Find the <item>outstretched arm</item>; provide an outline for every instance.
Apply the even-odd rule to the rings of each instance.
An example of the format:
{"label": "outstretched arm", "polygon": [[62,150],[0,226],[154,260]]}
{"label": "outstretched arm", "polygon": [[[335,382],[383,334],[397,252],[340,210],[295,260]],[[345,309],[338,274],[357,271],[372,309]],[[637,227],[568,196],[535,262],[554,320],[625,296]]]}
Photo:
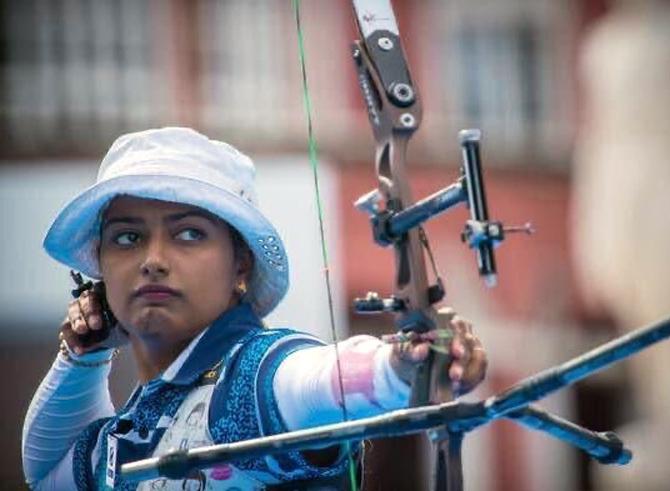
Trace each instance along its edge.
{"label": "outstretched arm", "polygon": [[[342,421],[342,391],[349,417],[353,419],[360,418],[407,406],[414,367],[428,356],[431,344],[441,342],[428,336],[409,335],[401,342],[387,344],[372,336],[355,336],[338,344],[339,365],[333,346],[317,346],[294,352],[285,359],[277,370],[273,384],[278,407],[289,429],[293,430]],[[486,354],[479,339],[472,332],[472,325],[467,321],[455,315],[450,322],[451,339],[447,345],[452,361],[448,368],[448,378],[451,392],[458,395],[471,391],[484,377],[487,365]]]}
{"label": "outstretched arm", "polygon": [[[342,421],[342,400],[337,359],[332,344],[299,350],[288,356],[278,368],[273,383],[276,399],[282,416],[288,428],[293,430]],[[375,337],[362,335],[353,337],[339,343],[338,348],[346,406],[350,418],[361,418],[405,406],[409,397],[409,385],[398,377],[390,364],[392,346],[383,343]]]}

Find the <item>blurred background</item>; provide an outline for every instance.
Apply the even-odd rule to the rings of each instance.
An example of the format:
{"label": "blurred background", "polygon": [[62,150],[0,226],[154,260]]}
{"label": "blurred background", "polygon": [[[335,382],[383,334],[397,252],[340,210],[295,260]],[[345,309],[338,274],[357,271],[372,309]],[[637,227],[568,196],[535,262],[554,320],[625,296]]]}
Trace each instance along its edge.
{"label": "blurred background", "polygon": [[[454,182],[459,173],[458,129],[476,127],[483,129],[483,160],[491,216],[511,224],[534,223],[535,236],[512,236],[497,251],[500,284],[489,291],[477,276],[475,258],[458,237],[468,213],[460,208],[429,223],[426,229],[447,288],[447,303],[473,321],[490,354],[490,371],[486,382],[469,398],[483,397],[624,332],[667,315],[670,310],[670,192],[670,83],[670,3],[662,0],[397,0],[393,1],[412,72],[423,98],[424,123],[409,147],[410,177],[416,199]],[[70,197],[93,182],[99,160],[114,139],[122,133],[165,125],[189,126],[235,145],[257,160],[261,204],[283,234],[292,263],[290,295],[268,322],[310,330],[328,338],[328,319],[313,189],[308,161],[294,13],[289,0],[0,0],[0,344],[3,456],[0,462],[1,489],[24,489],[19,449],[22,421],[31,397],[57,351],[56,335],[71,289],[67,269],[50,260],[41,249],[41,238],[51,219]],[[660,346],[542,402],[550,410],[597,431],[619,429],[636,456],[628,468],[599,467],[568,446],[502,421],[465,438],[465,479],[469,490],[668,490],[670,474],[665,457],[670,446],[669,346]],[[367,217],[353,208],[353,200],[376,186],[373,162],[374,144],[349,55],[355,31],[350,2],[343,0],[309,0],[302,5],[309,80],[320,159],[328,247],[335,284],[336,322],[341,334],[390,332],[391,318],[359,318],[352,313],[351,300],[371,290],[388,295],[393,281],[393,254],[374,245]],[[405,444],[375,442],[369,454],[366,489],[419,489]],[[124,353],[115,364],[112,385],[115,401],[122,401],[134,384],[133,361]]]}

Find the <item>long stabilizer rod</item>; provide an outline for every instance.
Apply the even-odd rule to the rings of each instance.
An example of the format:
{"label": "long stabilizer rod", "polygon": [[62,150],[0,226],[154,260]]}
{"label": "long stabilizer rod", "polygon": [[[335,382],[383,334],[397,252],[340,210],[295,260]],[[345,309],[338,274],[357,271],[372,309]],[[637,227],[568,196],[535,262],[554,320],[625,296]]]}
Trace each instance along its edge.
{"label": "long stabilizer rod", "polygon": [[[454,402],[394,411],[379,416],[227,444],[222,444],[179,451],[122,465],[121,473],[125,480],[144,480],[163,476],[174,479],[183,477],[193,469],[210,467],[227,462],[244,460],[265,455],[317,448],[350,441],[413,434],[447,425],[460,431],[469,431],[504,416],[519,420],[525,426],[542,431],[580,447],[602,462],[626,463],[630,459],[629,452],[621,446],[618,454],[612,450],[620,444],[609,435],[592,432],[533,407],[527,408],[529,404],[634,354],[670,336],[670,318],[639,329],[613,340],[569,361],[524,380],[504,392],[477,403]],[[564,424],[564,431],[549,429],[559,427],[558,423]]]}

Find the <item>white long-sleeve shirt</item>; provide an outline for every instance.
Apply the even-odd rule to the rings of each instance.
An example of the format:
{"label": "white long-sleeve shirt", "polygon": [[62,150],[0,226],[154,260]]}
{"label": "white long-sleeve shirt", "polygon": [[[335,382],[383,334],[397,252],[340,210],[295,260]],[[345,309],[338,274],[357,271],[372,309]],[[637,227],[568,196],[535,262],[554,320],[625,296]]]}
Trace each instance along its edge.
{"label": "white long-sleeve shirt", "polygon": [[[59,354],[35,395],[28,411],[23,432],[23,461],[26,478],[30,487],[40,489],[75,489],[72,473],[73,443],[84,428],[97,419],[112,416],[114,411],[109,394],[107,380],[110,369],[108,364],[95,367],[77,366]],[[288,354],[277,367],[272,382],[274,396],[287,430],[301,429],[342,420],[342,400],[335,350],[332,345],[305,346]],[[389,364],[391,348],[372,336],[356,336],[338,344],[338,348],[347,412],[351,418],[360,418],[406,406],[409,395],[409,386],[399,379]],[[168,381],[179,373],[191,356],[206,332],[202,332],[182,353],[161,376]],[[89,363],[108,359],[112,353],[107,350],[72,358]]]}

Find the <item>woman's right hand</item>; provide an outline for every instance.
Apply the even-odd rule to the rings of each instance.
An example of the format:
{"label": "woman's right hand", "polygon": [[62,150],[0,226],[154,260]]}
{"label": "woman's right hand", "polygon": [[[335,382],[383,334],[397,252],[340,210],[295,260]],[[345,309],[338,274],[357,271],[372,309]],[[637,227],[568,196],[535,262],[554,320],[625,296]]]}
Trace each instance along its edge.
{"label": "woman's right hand", "polygon": [[66,317],[61,325],[59,338],[65,341],[71,351],[78,355],[101,349],[118,347],[127,343],[128,339],[127,335],[123,329],[117,325],[113,326],[106,326],[102,312],[102,304],[99,297],[99,293],[93,290],[85,290],[80,296],[69,303]]}

